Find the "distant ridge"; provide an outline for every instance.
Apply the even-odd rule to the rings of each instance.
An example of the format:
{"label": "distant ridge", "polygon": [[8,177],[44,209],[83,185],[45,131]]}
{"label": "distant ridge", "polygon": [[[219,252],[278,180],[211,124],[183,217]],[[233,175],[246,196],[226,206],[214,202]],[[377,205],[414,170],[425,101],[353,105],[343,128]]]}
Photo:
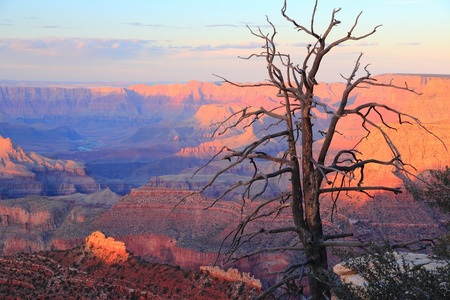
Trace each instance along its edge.
{"label": "distant ridge", "polygon": [[[35,87],[50,87],[73,88],[90,88],[111,87],[115,87],[126,88],[135,85],[144,84],[149,86],[160,85],[165,85],[180,84],[185,85],[189,82],[177,82],[173,81],[157,82],[149,82],[127,81],[110,82],[108,81],[44,81],[22,80],[0,79],[0,86],[12,86]],[[410,76],[433,77],[442,77],[446,78],[450,77],[450,74],[431,74],[423,73],[425,74],[417,73],[382,73],[373,76],[383,76],[387,75],[400,76]],[[205,82],[209,82],[220,86],[224,81],[202,81]],[[336,81],[332,82],[323,82],[326,83],[330,83],[339,82],[341,81]]]}
{"label": "distant ridge", "polygon": [[403,76],[413,76],[430,77],[443,77],[447,78],[450,77],[450,74],[429,74],[411,73],[384,73],[378,75],[386,75]]}
{"label": "distant ridge", "polygon": [[[38,87],[50,87],[73,88],[89,88],[112,87],[119,87],[123,88],[141,83],[142,82],[107,82],[97,81],[93,82],[77,81],[41,81],[14,80],[5,79],[0,79],[0,86],[15,86]],[[144,84],[150,85],[150,86],[158,84],[172,84],[175,82],[145,82]]]}

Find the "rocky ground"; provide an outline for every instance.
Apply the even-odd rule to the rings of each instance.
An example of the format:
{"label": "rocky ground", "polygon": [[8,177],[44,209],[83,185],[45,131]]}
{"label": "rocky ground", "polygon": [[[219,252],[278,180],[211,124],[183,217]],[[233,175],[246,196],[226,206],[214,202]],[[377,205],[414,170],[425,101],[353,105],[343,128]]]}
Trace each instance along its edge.
{"label": "rocky ground", "polygon": [[[250,281],[245,279],[235,280],[229,276],[225,278],[218,273],[214,274],[204,270],[186,271],[177,267],[146,262],[125,252],[125,248],[119,250],[113,239],[98,234],[87,239],[86,243],[70,250],[62,251],[39,252],[30,254],[19,254],[0,258],[0,294],[2,299],[175,299],[251,299],[260,293],[260,289]],[[116,260],[110,261],[109,256],[115,256]]]}

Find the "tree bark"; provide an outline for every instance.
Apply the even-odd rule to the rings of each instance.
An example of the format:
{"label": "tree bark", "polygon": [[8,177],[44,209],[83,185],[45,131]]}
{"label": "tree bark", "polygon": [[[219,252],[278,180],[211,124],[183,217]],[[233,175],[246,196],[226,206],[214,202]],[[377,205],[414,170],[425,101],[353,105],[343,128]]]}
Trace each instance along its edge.
{"label": "tree bark", "polygon": [[[313,261],[309,266],[313,271],[308,277],[311,299],[315,299],[320,300],[330,296],[330,287],[317,277],[321,270],[327,270],[328,264],[326,249],[322,244],[323,236],[323,228],[320,214],[319,191],[321,178],[317,178],[312,160],[313,156],[313,126],[311,122],[311,107],[312,101],[309,99],[302,102],[302,114],[301,118],[302,138],[302,161],[303,189],[305,204],[305,216],[308,229],[311,233],[311,240],[303,241],[307,260]],[[312,93],[307,95],[312,98]],[[312,84],[311,90],[314,88]]]}

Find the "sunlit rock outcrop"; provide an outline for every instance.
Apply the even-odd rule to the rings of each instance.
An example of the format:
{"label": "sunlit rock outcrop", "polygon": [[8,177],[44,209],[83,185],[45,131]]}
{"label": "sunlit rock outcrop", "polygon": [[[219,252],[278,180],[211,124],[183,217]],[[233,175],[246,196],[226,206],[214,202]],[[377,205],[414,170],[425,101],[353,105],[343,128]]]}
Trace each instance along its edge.
{"label": "sunlit rock outcrop", "polygon": [[126,250],[125,244],[123,242],[117,241],[111,237],[106,238],[104,234],[99,231],[94,231],[90,236],[86,238],[86,247],[91,251],[98,257],[104,261],[108,263],[115,263],[120,262],[125,260],[129,257],[129,253]]}
{"label": "sunlit rock outcrop", "polygon": [[260,280],[256,279],[248,273],[244,272],[243,274],[236,269],[230,268],[226,271],[216,266],[200,266],[200,270],[207,272],[211,275],[215,277],[230,281],[240,281],[244,282],[249,285],[262,290],[262,285]]}

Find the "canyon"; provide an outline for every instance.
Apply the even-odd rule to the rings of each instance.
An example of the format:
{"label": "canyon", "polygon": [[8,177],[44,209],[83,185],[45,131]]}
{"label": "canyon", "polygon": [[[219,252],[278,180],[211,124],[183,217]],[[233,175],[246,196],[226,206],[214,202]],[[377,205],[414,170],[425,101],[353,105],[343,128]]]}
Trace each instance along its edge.
{"label": "canyon", "polygon": [[[247,106],[273,108],[280,102],[270,88],[239,88],[226,83],[220,84],[192,81],[186,84],[146,86],[142,84],[126,87],[65,88],[57,87],[0,86],[0,193],[0,255],[7,256],[22,252],[61,250],[68,251],[83,244],[92,232],[99,231],[123,243],[131,254],[153,263],[173,264],[190,271],[218,262],[225,267],[232,267],[261,279],[265,287],[277,277],[266,273],[279,271],[299,257],[277,252],[251,257],[236,261],[226,261],[224,256],[216,256],[223,240],[260,200],[256,200],[242,211],[240,194],[234,194],[210,207],[213,200],[232,182],[245,179],[253,170],[250,164],[230,171],[203,195],[189,196],[193,190],[203,187],[217,170],[228,163],[217,159],[193,177],[195,171],[226,145],[237,148],[265,134],[269,119],[262,118],[213,136],[216,123]],[[450,113],[448,109],[450,84],[450,76],[389,74],[374,77],[380,82],[409,83],[420,95],[383,87],[357,90],[351,98],[352,107],[368,102],[379,102],[418,117],[425,128],[409,124],[398,126],[395,114],[386,113],[382,119],[394,128],[388,130],[410,172],[426,178],[428,169],[441,169],[450,164],[448,152]],[[364,184],[382,184],[402,188],[403,194],[372,193],[372,198],[357,194],[341,195],[332,219],[333,200],[327,197],[322,198],[323,218],[326,234],[353,233],[356,240],[367,241],[388,239],[395,242],[439,236],[446,233],[447,216],[415,199],[404,186],[412,183],[391,170],[377,166],[365,170]],[[339,132],[332,144],[334,154],[343,147],[350,148],[361,140],[357,150],[364,156],[382,160],[391,159],[389,149],[382,147],[382,136],[374,132],[366,139],[360,120],[344,117],[337,127]],[[346,85],[341,83],[319,83],[315,94],[332,110]],[[261,238],[242,250],[247,251],[289,243],[290,235],[286,233],[275,238]],[[282,214],[275,220],[263,219],[253,224],[250,230],[268,229],[290,224],[289,216]],[[316,113],[315,139],[317,144],[321,143],[321,133],[329,115],[319,109]],[[289,182],[269,182],[267,197],[285,189]],[[265,145],[264,152],[276,155],[283,150],[281,143],[272,142]],[[224,243],[222,250],[226,250],[229,242]],[[268,162],[263,168],[272,169]]]}
{"label": "canyon", "polygon": [[83,165],[70,160],[54,160],[40,155],[34,152],[25,153],[22,148],[17,145],[8,138],[4,138],[0,136],[0,198],[17,198],[29,195],[46,195],[51,196],[72,194],[77,192],[82,193],[92,193],[100,190],[100,184],[86,174],[85,169]]}

